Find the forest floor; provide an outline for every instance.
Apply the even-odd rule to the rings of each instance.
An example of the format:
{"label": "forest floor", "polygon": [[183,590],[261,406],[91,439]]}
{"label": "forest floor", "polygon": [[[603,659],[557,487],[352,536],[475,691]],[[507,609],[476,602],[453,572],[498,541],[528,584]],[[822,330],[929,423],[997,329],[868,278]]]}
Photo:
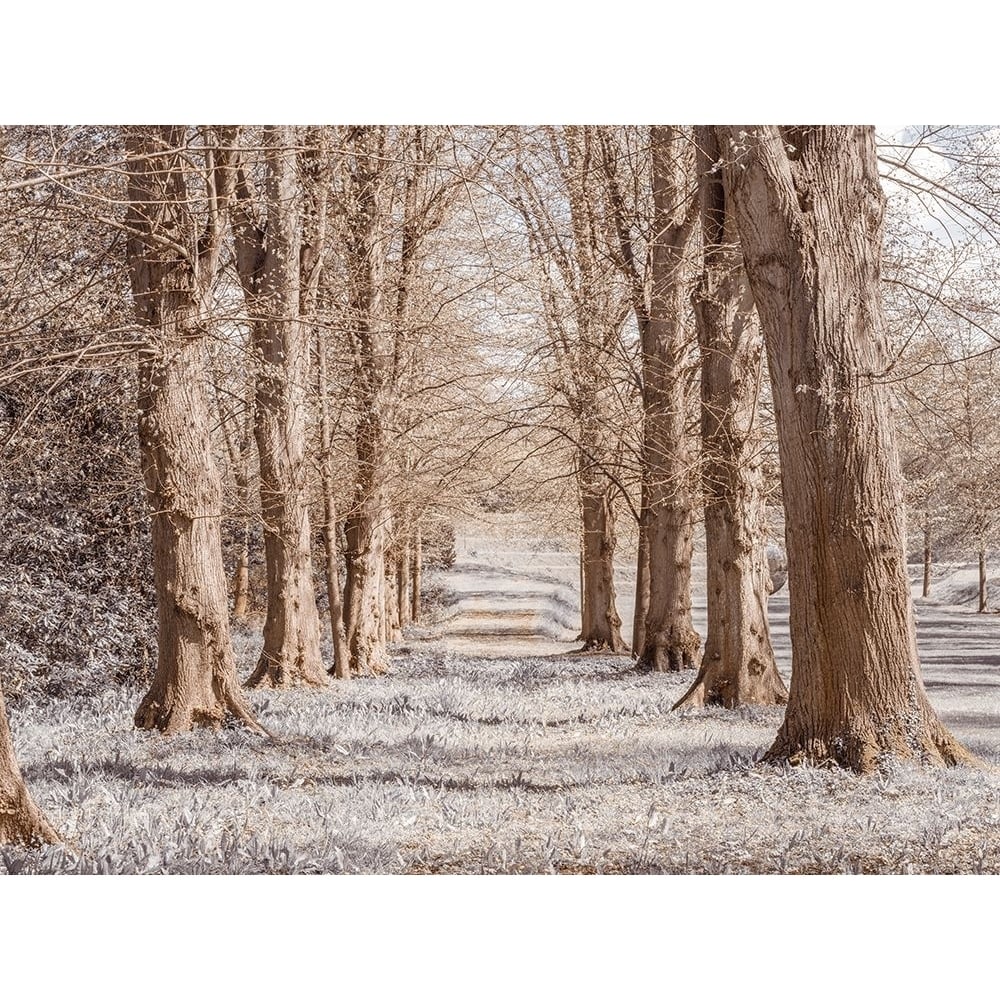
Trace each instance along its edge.
{"label": "forest floor", "polygon": [[[576,554],[551,539],[525,539],[526,525],[503,517],[459,533],[455,566],[435,579],[448,595],[441,613],[395,648],[390,673],[314,691],[252,693],[252,702],[277,739],[270,742],[237,728],[165,738],[134,731],[131,721],[138,691],[118,687],[96,697],[18,703],[10,712],[17,748],[30,787],[66,843],[37,851],[0,849],[0,871],[83,872],[691,873],[1000,872],[1000,617],[918,601],[919,639],[929,697],[950,728],[990,766],[937,771],[902,765],[864,779],[834,770],[756,765],[781,723],[781,709],[670,711],[694,675],[637,675],[628,656],[574,656]],[[781,670],[788,679],[787,589],[771,598],[772,631]],[[241,671],[250,672],[261,637],[249,629],[236,634]],[[631,589],[623,558],[620,610],[627,623],[631,617]],[[695,623],[704,627],[704,596],[697,579]]]}

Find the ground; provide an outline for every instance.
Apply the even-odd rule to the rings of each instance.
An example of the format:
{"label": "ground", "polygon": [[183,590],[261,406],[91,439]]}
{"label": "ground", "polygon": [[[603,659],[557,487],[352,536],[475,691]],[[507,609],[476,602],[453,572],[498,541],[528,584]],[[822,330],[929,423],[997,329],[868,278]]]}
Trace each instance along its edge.
{"label": "ground", "polygon": [[[901,765],[866,779],[834,770],[757,766],[780,723],[782,709],[669,711],[694,675],[637,675],[628,656],[574,656],[576,553],[549,538],[524,539],[532,529],[514,519],[495,518],[487,527],[467,525],[458,535],[456,565],[434,581],[450,595],[438,617],[397,645],[388,675],[332,684],[327,690],[249,695],[275,742],[233,729],[167,738],[135,731],[130,721],[139,692],[119,687],[94,697],[19,704],[11,718],[26,780],[67,844],[38,851],[0,849],[0,870],[56,872],[565,872],[1000,872],[1000,769],[936,771]],[[930,700],[954,732],[990,765],[1000,764],[1000,618],[918,601],[919,637]],[[770,599],[772,627],[782,672],[788,678],[787,590]],[[250,673],[261,638],[247,630],[236,635],[241,670]],[[631,621],[630,567],[622,558],[622,618]],[[704,626],[704,600],[696,577],[696,625]]]}

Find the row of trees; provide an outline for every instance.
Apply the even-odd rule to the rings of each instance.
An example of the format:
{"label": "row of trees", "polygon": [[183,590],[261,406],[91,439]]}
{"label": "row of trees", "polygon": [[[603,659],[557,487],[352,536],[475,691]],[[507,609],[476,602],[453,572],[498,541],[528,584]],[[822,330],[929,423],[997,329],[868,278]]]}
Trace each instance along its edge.
{"label": "row of trees", "polygon": [[[633,651],[642,670],[671,671],[698,665],[700,640],[691,623],[691,561],[696,505],[703,505],[708,567],[708,632],[699,672],[679,705],[789,704],[770,759],[828,761],[865,771],[886,754],[949,764],[971,759],[938,722],[922,690],[906,568],[902,479],[894,440],[882,267],[884,197],[872,129],[809,126],[496,129],[160,126],[70,137],[46,162],[26,135],[15,158],[30,174],[17,189],[49,196],[46,224],[69,226],[66,204],[78,204],[106,258],[104,300],[120,304],[126,274],[136,323],[91,322],[58,329],[72,344],[69,369],[96,358],[136,362],[141,473],[149,506],[158,625],[156,669],[135,724],[171,733],[233,717],[261,730],[236,679],[222,533],[227,474],[245,514],[255,509],[263,526],[267,589],[263,650],[247,684],[277,687],[326,684],[313,560],[313,518],[320,519],[335,676],[384,670],[387,644],[420,608],[421,526],[451,495],[483,496],[524,471],[540,439],[553,477],[572,476],[580,512],[583,636],[587,649],[624,649],[614,590],[615,515],[623,506],[633,512],[639,541]],[[773,398],[790,575],[793,677],[786,693],[768,636],[761,391],[769,382]],[[9,836],[51,836],[27,801],[10,751],[1,762],[12,805]],[[531,337],[489,343],[487,313],[498,308],[509,315],[538,317]],[[41,337],[38,367],[60,372],[51,337]],[[236,611],[247,588],[245,549],[235,571]],[[220,425],[230,469],[219,466]]]}

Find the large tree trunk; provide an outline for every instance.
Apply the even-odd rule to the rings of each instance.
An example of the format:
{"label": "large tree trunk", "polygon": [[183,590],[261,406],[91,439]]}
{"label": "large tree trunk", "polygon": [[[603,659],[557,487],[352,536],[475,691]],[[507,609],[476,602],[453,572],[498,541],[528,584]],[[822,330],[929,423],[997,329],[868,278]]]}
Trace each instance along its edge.
{"label": "large tree trunk", "polygon": [[383,182],[385,131],[382,127],[359,127],[353,139],[354,158],[350,181],[354,199],[346,243],[349,278],[349,303],[350,331],[355,358],[355,388],[357,408],[355,439],[357,466],[352,508],[346,521],[347,611],[346,629],[353,673],[360,674],[382,673],[387,665],[384,590],[386,531],[390,517],[386,490],[387,444],[383,417],[388,407],[387,365],[393,353],[385,328],[382,299],[383,283],[379,192]]}
{"label": "large tree trunk", "polygon": [[153,516],[151,532],[158,613],[158,660],[153,682],[134,716],[137,727],[175,733],[200,725],[219,726],[228,712],[259,730],[238,687],[229,630],[228,596],[221,547],[221,482],[212,449],[203,340],[221,230],[222,200],[212,206],[205,237],[185,248],[174,241],[191,232],[183,153],[184,128],[179,125],[128,129],[129,208],[127,252],[137,319],[148,334],[139,369],[139,434],[143,474]]}
{"label": "large tree trunk", "polygon": [[750,285],[764,330],[776,412],[788,549],[793,671],[786,718],[766,759],[838,764],[864,773],[875,769],[883,758],[915,758],[933,764],[954,764],[974,759],[943,727],[927,700],[920,674],[905,553],[902,490],[888,391],[879,376],[888,362],[881,298],[881,245],[884,198],[879,181],[873,129],[861,127],[786,127],[730,126],[719,132],[723,155],[737,164],[726,169],[726,193],[735,212]]}
{"label": "large tree trunk", "polygon": [[314,590],[305,457],[306,412],[305,397],[309,366],[309,331],[300,316],[300,264],[302,249],[302,199],[297,174],[295,129],[269,126],[264,132],[266,153],[265,187],[267,210],[266,229],[251,229],[245,221],[249,213],[246,189],[240,184],[245,223],[237,228],[238,246],[237,261],[252,321],[250,342],[257,365],[254,432],[259,456],[261,509],[264,528],[267,598],[264,644],[256,667],[246,684],[251,687],[283,688],[301,685],[319,686],[326,683],[320,648],[320,630]]}
{"label": "large tree trunk", "polygon": [[58,843],[60,839],[32,799],[25,784],[15,756],[12,738],[8,723],[2,689],[0,689],[0,844],[19,844]]}
{"label": "large tree trunk", "polygon": [[582,521],[582,622],[581,637],[584,651],[599,651],[624,652],[627,648],[621,636],[621,619],[617,611],[613,561],[616,543],[614,528],[614,513],[606,485],[601,482],[601,477],[586,468],[587,456],[581,454],[578,475]]}
{"label": "large tree trunk", "polygon": [[663,672],[695,667],[701,640],[691,622],[691,572],[693,517],[691,490],[692,463],[686,435],[687,397],[685,378],[689,364],[691,335],[686,322],[690,260],[697,209],[689,194],[694,178],[694,148],[690,135],[680,127],[656,126],[651,131],[655,236],[651,248],[652,287],[648,325],[643,339],[644,413],[644,451],[648,488],[647,535],[649,550],[649,603],[639,669]]}
{"label": "large tree trunk", "polygon": [[326,330],[317,329],[317,372],[320,407],[320,458],[324,513],[325,517],[323,531],[327,588],[333,657],[332,667],[328,672],[338,679],[350,678],[350,658],[345,623],[344,602],[342,597],[337,542],[337,517],[333,463],[333,425],[328,396]]}
{"label": "large tree trunk", "polygon": [[675,707],[717,704],[730,708],[743,704],[786,704],[788,692],[775,664],[767,620],[768,577],[759,430],[756,424],[763,342],[745,278],[731,214],[727,210],[720,171],[715,166],[720,156],[713,128],[697,128],[705,270],[694,298],[701,354],[701,425],[707,580],[707,627],[704,652],[698,678]]}

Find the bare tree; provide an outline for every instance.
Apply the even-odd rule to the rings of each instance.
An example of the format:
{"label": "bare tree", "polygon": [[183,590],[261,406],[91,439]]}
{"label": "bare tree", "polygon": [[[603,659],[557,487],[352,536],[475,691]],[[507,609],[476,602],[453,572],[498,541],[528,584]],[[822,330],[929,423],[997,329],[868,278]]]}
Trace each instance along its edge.
{"label": "bare tree", "polygon": [[704,268],[694,298],[701,352],[702,454],[707,580],[707,630],[703,660],[695,682],[674,708],[718,703],[728,708],[744,703],[786,704],[788,692],[776,667],[767,618],[768,574],[765,547],[766,530],[760,454],[761,440],[757,409],[761,373],[763,341],[743,269],[734,220],[725,199],[717,137],[712,127],[697,127],[697,136]]}
{"label": "bare tree", "polygon": [[[614,581],[614,556],[617,543],[614,499],[621,491],[619,428],[627,423],[620,418],[614,385],[622,330],[629,301],[620,277],[607,254],[608,231],[600,195],[600,166],[595,131],[592,127],[564,126],[521,135],[516,144],[516,186],[511,196],[527,232],[547,338],[545,353],[551,361],[543,376],[561,403],[543,407],[533,402],[535,414],[553,412],[552,425],[570,441],[580,510],[582,639],[585,651],[625,651]],[[530,364],[537,368],[539,359],[533,355]]]}
{"label": "bare tree", "polygon": [[[232,180],[223,151],[214,148],[209,135],[203,148],[190,147],[185,126],[130,127],[125,132],[128,176],[127,254],[137,320],[147,338],[139,362],[139,431],[143,473],[153,515],[152,544],[158,611],[158,661],[152,684],[136,712],[136,726],[174,733],[200,725],[219,726],[228,711],[254,729],[259,729],[239,689],[230,638],[228,599],[221,549],[221,483],[211,443],[204,342],[226,223],[225,211]],[[203,161],[202,194],[189,180],[189,157]]]}
{"label": "bare tree", "polygon": [[2,690],[0,688],[0,844],[13,843],[35,844],[39,842],[48,843],[58,843],[59,837],[31,798],[24,781],[15,756]]}
{"label": "bare tree", "polygon": [[884,757],[916,758],[934,764],[960,764],[973,759],[942,725],[927,700],[920,675],[905,558],[902,489],[887,390],[879,377],[887,360],[880,280],[883,195],[878,175],[873,131],[869,128],[729,126],[720,130],[720,147],[731,164],[725,171],[726,195],[733,207],[750,285],[764,331],[778,426],[789,562],[793,672],[787,713],[767,759],[833,763],[866,773]]}
{"label": "bare tree", "polygon": [[257,666],[247,682],[249,686],[283,687],[326,683],[320,648],[320,630],[313,583],[306,457],[306,392],[310,382],[310,332],[301,315],[303,196],[297,168],[297,137],[295,128],[269,125],[264,132],[266,222],[255,218],[249,184],[241,167],[236,186],[238,206],[233,214],[237,266],[251,318],[251,345],[257,370],[254,430],[260,462],[261,511],[264,527],[268,598],[263,647]]}
{"label": "bare tree", "polygon": [[693,524],[693,461],[688,446],[686,376],[690,366],[691,339],[687,318],[691,284],[690,269],[698,215],[694,147],[690,131],[677,126],[653,126],[650,136],[652,162],[653,234],[650,251],[650,292],[648,318],[643,337],[644,452],[647,504],[644,515],[648,549],[649,599],[643,647],[638,660],[641,670],[674,671],[695,666],[701,641],[691,622],[691,567]]}

